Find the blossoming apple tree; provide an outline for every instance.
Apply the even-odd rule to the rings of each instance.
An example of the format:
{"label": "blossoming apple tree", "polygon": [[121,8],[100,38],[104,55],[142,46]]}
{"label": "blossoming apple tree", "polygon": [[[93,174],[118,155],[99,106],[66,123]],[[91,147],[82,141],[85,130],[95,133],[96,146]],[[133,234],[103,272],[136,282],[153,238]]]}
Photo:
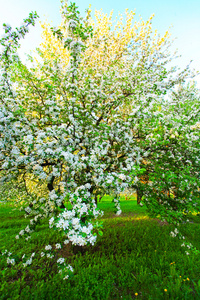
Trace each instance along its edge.
{"label": "blossoming apple tree", "polygon": [[[30,23],[34,25],[37,15],[32,13],[22,26],[14,31],[5,24],[5,35],[1,40],[2,49],[1,58],[0,114],[0,169],[2,182],[12,182],[17,186],[21,205],[27,215],[31,216],[30,225],[18,235],[29,235],[41,218],[49,218],[49,226],[63,232],[65,236],[65,242],[81,246],[95,243],[99,226],[96,219],[103,214],[97,207],[97,198],[105,193],[113,195],[117,215],[121,213],[119,198],[120,193],[129,188],[137,189],[140,200],[145,204],[152,215],[159,215],[164,219],[179,222],[190,209],[199,211],[199,123],[199,99],[198,92],[194,92],[194,88],[184,88],[184,82],[191,74],[189,68],[177,72],[173,69],[167,69],[167,62],[171,60],[168,50],[167,35],[162,39],[158,36],[151,39],[151,19],[147,24],[148,31],[134,29],[126,36],[123,32],[107,30],[103,32],[91,20],[89,10],[85,20],[81,17],[75,4],[70,5],[62,1],[62,26],[52,29],[52,37],[63,50],[61,55],[50,48],[49,52],[39,49],[39,60],[30,59],[32,65],[28,67],[22,63],[16,53],[20,37],[24,37]],[[72,209],[67,209],[66,203],[70,202]]]}

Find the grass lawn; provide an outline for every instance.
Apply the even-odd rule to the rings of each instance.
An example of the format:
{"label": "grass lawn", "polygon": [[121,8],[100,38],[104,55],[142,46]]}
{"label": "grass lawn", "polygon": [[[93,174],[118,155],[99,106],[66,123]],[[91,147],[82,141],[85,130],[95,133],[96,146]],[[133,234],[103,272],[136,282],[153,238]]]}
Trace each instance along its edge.
{"label": "grass lawn", "polygon": [[[181,299],[200,299],[200,255],[193,253],[186,255],[185,248],[180,246],[183,241],[170,237],[171,225],[165,224],[155,219],[150,219],[147,215],[144,207],[137,206],[135,200],[121,200],[122,215],[116,217],[113,212],[114,206],[107,195],[98,205],[105,213],[102,219],[104,225],[103,236],[99,236],[95,246],[88,246],[79,251],[74,247],[67,245],[63,248],[55,259],[50,260],[37,256],[46,245],[58,242],[63,239],[57,232],[49,229],[47,221],[42,221],[33,234],[31,240],[27,241],[14,239],[17,233],[28,225],[29,220],[24,218],[22,213],[7,204],[0,204],[0,252],[6,249],[18,257],[26,253],[36,253],[33,263],[29,268],[24,269],[17,266],[7,265],[5,256],[0,256],[0,299],[39,299],[70,299],[86,300],[95,299],[103,300],[110,299]],[[182,224],[179,228],[187,240],[200,250],[200,216],[190,216],[191,223]],[[73,276],[67,280],[62,280],[57,271],[56,259],[60,256],[67,257],[74,270]]]}

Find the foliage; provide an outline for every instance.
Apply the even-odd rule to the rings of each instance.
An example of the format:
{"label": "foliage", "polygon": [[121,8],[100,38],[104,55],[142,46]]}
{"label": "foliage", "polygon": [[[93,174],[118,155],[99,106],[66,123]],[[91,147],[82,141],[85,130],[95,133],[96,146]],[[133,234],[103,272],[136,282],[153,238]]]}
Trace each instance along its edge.
{"label": "foliage", "polygon": [[[136,189],[140,199],[147,207],[152,216],[160,216],[163,220],[178,223],[187,216],[189,210],[199,211],[199,169],[200,165],[199,130],[199,94],[194,87],[185,87],[184,83],[188,77],[193,75],[188,68],[180,72],[175,68],[167,69],[167,64],[172,58],[168,52],[168,33],[162,38],[152,33],[151,18],[145,23],[142,21],[131,27],[133,13],[127,13],[126,25],[118,23],[115,33],[112,29],[109,18],[97,13],[97,25],[90,18],[90,10],[84,20],[73,2],[70,6],[63,0],[62,5],[63,22],[59,28],[52,28],[52,36],[38,52],[40,56],[37,61],[31,58],[31,68],[23,65],[16,53],[20,37],[24,35],[29,24],[34,25],[37,15],[32,13],[23,26],[13,32],[10,27],[5,25],[5,36],[1,40],[3,50],[1,55],[0,118],[0,169],[2,182],[17,182],[22,207],[27,215],[32,216],[29,225],[16,236],[17,240],[24,235],[28,240],[37,223],[43,219],[48,218],[50,228],[57,229],[64,238],[64,245],[70,243],[81,246],[95,243],[98,232],[102,234],[100,222],[94,220],[103,214],[97,207],[97,199],[106,193],[112,194],[117,213],[120,214],[119,194],[128,188]],[[57,39],[56,49],[49,43]],[[71,210],[65,207],[69,201],[72,206]],[[181,89],[175,91],[177,84]],[[30,257],[25,263],[30,262]]]}

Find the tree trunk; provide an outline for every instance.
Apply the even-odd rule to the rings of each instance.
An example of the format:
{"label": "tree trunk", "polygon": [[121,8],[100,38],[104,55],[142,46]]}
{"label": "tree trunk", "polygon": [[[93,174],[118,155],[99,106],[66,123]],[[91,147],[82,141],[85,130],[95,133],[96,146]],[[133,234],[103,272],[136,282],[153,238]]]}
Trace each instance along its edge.
{"label": "tree trunk", "polygon": [[137,200],[137,204],[140,204],[142,199],[142,193],[139,187],[136,188]]}

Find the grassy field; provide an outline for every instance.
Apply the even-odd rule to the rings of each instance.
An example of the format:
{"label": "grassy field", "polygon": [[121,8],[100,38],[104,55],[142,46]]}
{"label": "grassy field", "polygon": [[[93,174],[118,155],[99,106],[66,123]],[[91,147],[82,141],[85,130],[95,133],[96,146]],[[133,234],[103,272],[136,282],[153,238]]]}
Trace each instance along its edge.
{"label": "grassy field", "polygon": [[[59,255],[67,257],[69,262],[74,267],[74,274],[70,279],[63,281],[57,271],[55,260],[49,260],[42,258],[35,259],[30,268],[24,269],[17,266],[10,266],[6,264],[6,257],[0,256],[0,299],[49,299],[74,299],[83,300],[97,299],[101,300],[112,299],[182,299],[200,299],[200,255],[193,253],[186,255],[184,247],[181,247],[182,241],[170,237],[171,226],[154,219],[150,219],[147,215],[144,207],[137,206],[135,200],[121,200],[122,215],[117,217],[113,213],[114,205],[107,196],[98,205],[105,213],[103,219],[104,226],[103,235],[99,237],[95,246],[88,246],[79,251],[74,247],[68,245],[60,251]],[[29,219],[24,219],[22,213],[7,204],[0,204],[0,251],[7,249],[17,256],[21,256],[25,253],[39,253],[46,245],[58,242],[58,234],[48,228],[48,223],[43,220],[29,241],[20,240],[16,241],[15,236],[29,223]],[[200,251],[200,216],[190,216],[190,223],[182,224],[180,228],[187,241],[191,242]]]}

